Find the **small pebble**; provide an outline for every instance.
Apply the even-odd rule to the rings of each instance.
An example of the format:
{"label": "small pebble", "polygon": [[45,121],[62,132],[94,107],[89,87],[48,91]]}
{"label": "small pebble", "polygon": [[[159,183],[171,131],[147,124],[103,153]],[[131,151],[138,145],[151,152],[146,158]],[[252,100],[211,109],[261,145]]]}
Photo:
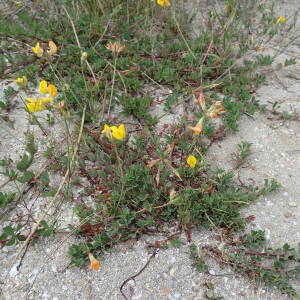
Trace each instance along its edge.
{"label": "small pebble", "polygon": [[176,268],[172,267],[169,272],[170,276],[174,277],[173,276],[175,275],[175,269]]}
{"label": "small pebble", "polygon": [[266,240],[270,240],[271,236],[271,233],[269,229],[267,228],[265,228],[265,236]]}

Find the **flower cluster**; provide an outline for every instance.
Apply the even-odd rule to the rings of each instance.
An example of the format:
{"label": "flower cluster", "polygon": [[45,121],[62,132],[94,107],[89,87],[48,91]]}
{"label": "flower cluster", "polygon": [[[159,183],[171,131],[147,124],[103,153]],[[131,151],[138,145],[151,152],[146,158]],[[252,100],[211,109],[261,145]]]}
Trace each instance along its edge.
{"label": "flower cluster", "polygon": [[[51,56],[57,53],[58,49],[56,45],[53,41],[50,41],[48,42],[49,50],[47,50],[48,55]],[[44,54],[44,50],[40,45],[40,43],[38,43],[35,45],[36,46],[31,48],[34,53],[39,57],[42,57]]]}
{"label": "flower cluster", "polygon": [[119,127],[115,126],[108,126],[106,123],[103,130],[102,131],[103,135],[104,134],[110,139],[123,140],[126,136],[126,132],[124,124],[121,124]]}
{"label": "flower cluster", "polygon": [[42,80],[39,85],[39,92],[45,95],[45,97],[40,97],[36,99],[30,98],[26,98],[27,103],[26,107],[29,112],[38,112],[46,109],[47,105],[53,101],[53,98],[57,96],[57,89],[54,85],[50,84],[48,86],[48,83],[44,80]]}
{"label": "flower cluster", "polygon": [[188,128],[194,131],[195,135],[200,135],[204,128],[204,124],[207,117],[213,118],[217,118],[219,114],[224,113],[225,109],[223,108],[222,103],[221,101],[217,101],[210,106],[208,110],[206,107],[206,103],[204,95],[202,90],[200,90],[200,94],[197,100],[197,101],[201,108],[203,112],[204,116],[199,120],[195,126],[189,126]]}
{"label": "flower cluster", "polygon": [[109,43],[106,45],[106,49],[107,49],[113,52],[113,53],[118,55],[119,53],[125,49],[125,45],[123,45],[119,42],[118,41],[113,43]]}
{"label": "flower cluster", "polygon": [[213,104],[212,104],[207,113],[208,116],[212,118],[217,118],[219,113],[225,112],[225,110],[222,106],[222,102],[221,101],[217,101]]}

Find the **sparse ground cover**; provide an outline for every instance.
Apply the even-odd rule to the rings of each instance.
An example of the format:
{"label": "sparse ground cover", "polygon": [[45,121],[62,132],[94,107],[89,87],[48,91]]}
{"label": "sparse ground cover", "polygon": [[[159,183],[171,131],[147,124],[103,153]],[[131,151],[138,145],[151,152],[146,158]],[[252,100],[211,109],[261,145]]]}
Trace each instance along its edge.
{"label": "sparse ground cover", "polygon": [[[70,261],[66,268],[78,267],[86,269],[90,260],[90,269],[98,270],[101,259],[112,247],[125,242],[138,240],[142,235],[155,234],[164,237],[146,244],[149,249],[180,247],[182,243],[190,243],[191,264],[199,271],[210,274],[207,262],[211,258],[269,286],[275,286],[282,292],[296,297],[297,293],[290,281],[299,278],[299,250],[286,244],[267,249],[264,230],[256,230],[246,234],[243,230],[252,219],[241,214],[241,209],[260,197],[275,191],[280,187],[275,178],[266,177],[263,184],[246,184],[236,175],[244,167],[251,152],[251,142],[241,141],[232,155],[231,169],[224,170],[213,166],[207,156],[208,151],[231,132],[236,132],[242,115],[252,119],[256,111],[285,120],[299,120],[298,112],[279,112],[275,102],[271,109],[256,100],[255,91],[265,80],[277,55],[294,39],[294,18],[278,15],[272,3],[263,1],[227,1],[221,5],[196,6],[195,12],[201,11],[204,20],[192,34],[193,14],[186,13],[184,3],[145,1],[134,2],[85,0],[80,2],[62,1],[9,2],[2,8],[1,39],[1,76],[5,85],[1,102],[1,125],[10,131],[24,125],[25,142],[21,145],[22,153],[3,153],[1,164],[1,247],[15,247],[17,255],[9,262],[13,268],[20,269],[27,250],[33,245],[48,237],[62,235],[73,237],[74,243],[70,245],[67,254]],[[221,246],[207,245],[199,249],[193,243],[192,231],[192,229],[217,231]],[[209,299],[222,299],[213,292],[213,284],[206,283],[205,297]],[[280,46],[272,55],[264,52],[273,40]],[[288,57],[281,63],[280,69],[296,64],[296,59]],[[30,295],[35,279],[31,283],[26,295]],[[2,281],[4,286],[8,279],[8,272]],[[179,238],[182,232],[186,241]],[[23,113],[16,114],[16,108]]]}

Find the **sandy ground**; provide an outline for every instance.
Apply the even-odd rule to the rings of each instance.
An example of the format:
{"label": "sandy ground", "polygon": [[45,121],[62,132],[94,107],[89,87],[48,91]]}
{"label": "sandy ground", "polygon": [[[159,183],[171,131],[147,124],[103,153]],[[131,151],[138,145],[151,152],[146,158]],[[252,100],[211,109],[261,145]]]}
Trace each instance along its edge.
{"label": "sandy ground", "polygon": [[[242,211],[245,216],[254,215],[255,220],[249,229],[265,229],[271,247],[277,247],[286,242],[295,247],[300,241],[300,186],[299,182],[300,166],[300,123],[296,121],[278,120],[278,117],[260,113],[255,115],[254,119],[244,116],[240,122],[240,129],[238,133],[228,135],[224,140],[213,145],[208,155],[213,165],[227,169],[232,167],[231,153],[236,150],[236,145],[242,141],[252,142],[252,151],[245,168],[240,169],[240,179],[245,183],[261,183],[264,178],[275,178],[283,185],[280,190],[260,199]],[[84,269],[68,268],[67,249],[74,241],[74,237],[64,236],[56,236],[39,242],[29,247],[19,272],[14,266],[10,271],[7,264],[15,255],[17,247],[5,247],[0,251],[1,280],[3,284],[3,300],[34,299],[68,300],[75,299],[111,299],[115,300],[122,299],[119,288],[123,281],[135,274],[143,267],[150,255],[145,246],[150,237],[143,237],[136,243],[123,243],[101,257],[101,267],[98,273]],[[265,299],[279,300],[288,298],[276,290],[259,286],[226,268],[222,270],[214,261],[209,262],[211,275],[200,274],[192,268],[189,256],[189,246],[182,235],[183,245],[179,248],[161,249],[141,275],[125,284],[124,291],[130,299],[152,300],[157,299],[171,300],[175,299],[188,300],[204,299],[205,281],[210,281],[214,284],[216,293],[226,299],[239,300]],[[275,101],[281,104],[279,111],[300,112],[300,63],[283,69],[279,69],[268,76],[268,82],[258,89],[256,98],[270,108]],[[9,129],[0,119],[0,155],[10,154],[14,160],[23,152],[24,133],[29,126],[26,120],[26,116],[19,103],[11,116],[16,120],[15,130]],[[275,65],[281,63],[287,58],[300,58],[300,41],[296,40],[285,52],[277,57]],[[211,242],[213,233],[193,230],[193,242],[200,247]],[[300,1],[280,1],[279,6],[282,15],[288,14],[300,7]],[[38,141],[41,149],[47,145],[47,140],[43,137]],[[37,213],[43,209],[45,203],[38,204]],[[295,282],[294,287],[300,292],[299,282]],[[68,212],[66,218],[71,219],[72,213]],[[31,130],[39,130],[34,126],[30,126]],[[60,139],[59,133],[55,138]],[[6,83],[2,83],[2,88]]]}

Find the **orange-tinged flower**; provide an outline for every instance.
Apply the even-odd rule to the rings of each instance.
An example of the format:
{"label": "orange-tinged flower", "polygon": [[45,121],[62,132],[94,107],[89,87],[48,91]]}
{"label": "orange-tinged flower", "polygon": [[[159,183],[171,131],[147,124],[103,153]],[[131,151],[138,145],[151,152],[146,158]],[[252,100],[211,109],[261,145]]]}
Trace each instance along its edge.
{"label": "orange-tinged flower", "polygon": [[41,48],[39,43],[37,43],[36,46],[31,48],[34,53],[39,57],[42,57],[44,52],[43,48]]}
{"label": "orange-tinged flower", "polygon": [[217,118],[218,117],[217,113],[213,112],[209,113],[209,116],[212,118]]}
{"label": "orange-tinged flower", "polygon": [[106,46],[107,49],[112,51],[113,53],[118,54],[125,49],[125,45],[120,45],[122,44],[118,41],[113,43],[108,43]]}
{"label": "orange-tinged flower", "polygon": [[190,167],[191,168],[195,168],[196,164],[197,164],[197,160],[195,156],[191,155],[187,158],[187,163]]}
{"label": "orange-tinged flower", "polygon": [[203,132],[204,122],[204,118],[202,117],[194,127],[190,126],[188,128],[194,131],[195,134],[197,135],[201,134],[202,130]]}
{"label": "orange-tinged flower", "polygon": [[196,135],[200,135],[203,129],[203,127],[197,126],[193,127],[189,126],[188,128],[192,130],[193,130]]}
{"label": "orange-tinged flower", "polygon": [[63,109],[65,105],[64,101],[61,101],[56,104],[52,106],[57,110],[58,110],[58,111]]}
{"label": "orange-tinged flower", "polygon": [[208,116],[212,118],[217,118],[218,116],[218,114],[220,114],[226,111],[222,106],[222,102],[221,101],[217,101],[213,104],[212,104],[207,113]]}
{"label": "orange-tinged flower", "polygon": [[213,104],[216,106],[222,106],[222,101],[217,101]]}
{"label": "orange-tinged flower", "polygon": [[170,5],[170,0],[157,0],[157,3],[161,6],[169,7]]}
{"label": "orange-tinged flower", "polygon": [[88,253],[88,256],[90,260],[90,264],[89,269],[92,269],[98,271],[100,267],[100,263],[99,260],[95,259],[95,258],[92,253]]}
{"label": "orange-tinged flower", "polygon": [[49,42],[48,44],[50,49],[48,50],[47,51],[48,54],[51,55],[56,54],[58,50],[57,46],[53,41],[49,41]]}
{"label": "orange-tinged flower", "polygon": [[153,159],[155,160],[151,160],[147,165],[147,167],[152,168],[155,164],[161,160],[162,159]]}

